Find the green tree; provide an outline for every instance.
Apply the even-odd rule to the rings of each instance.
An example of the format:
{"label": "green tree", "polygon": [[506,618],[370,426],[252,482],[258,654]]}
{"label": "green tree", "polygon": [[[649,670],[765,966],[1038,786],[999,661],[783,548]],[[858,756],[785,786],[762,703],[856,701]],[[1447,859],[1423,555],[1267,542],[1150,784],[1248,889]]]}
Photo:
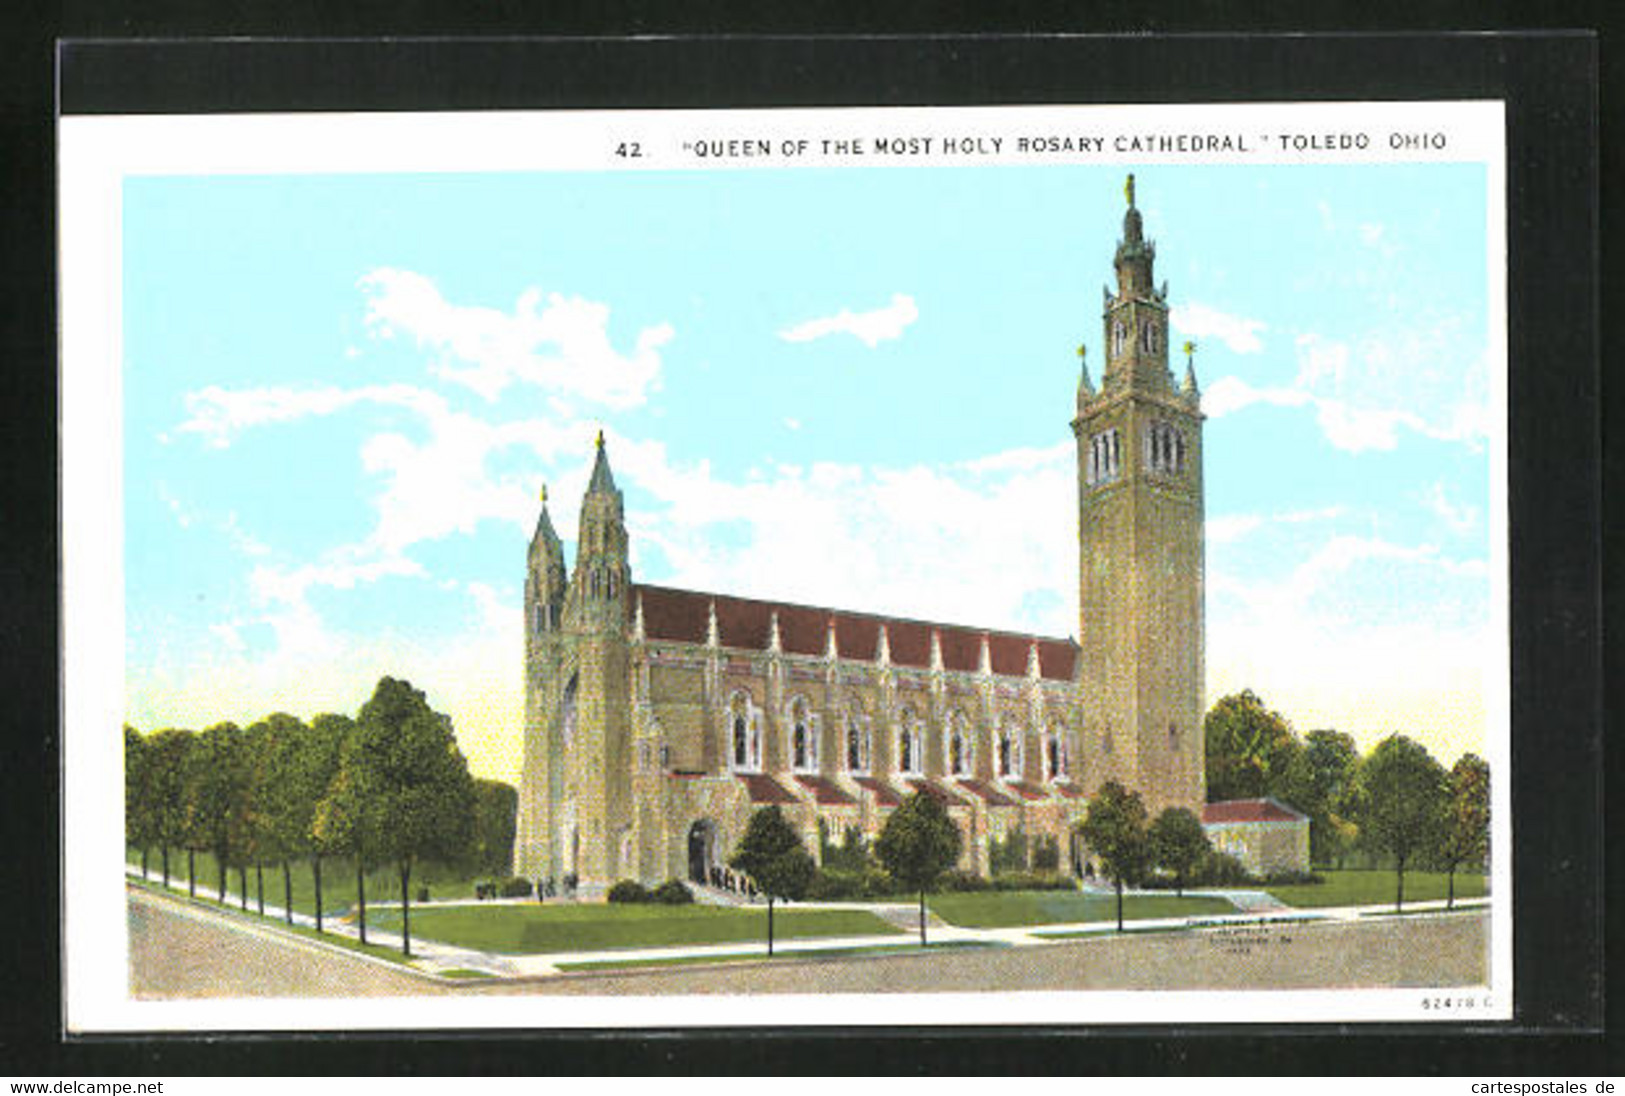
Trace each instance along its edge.
{"label": "green tree", "polygon": [[[367,943],[365,870],[374,860],[368,841],[371,826],[366,818],[368,798],[364,774],[359,763],[352,760],[356,753],[355,735],[351,734],[342,742],[340,764],[332,782],[314,810],[312,825],[313,840],[319,856],[344,854],[351,857],[355,865],[357,890],[357,925],[360,942]],[[317,906],[319,911],[321,901],[318,881]],[[320,932],[321,923],[319,913],[317,927]]]}
{"label": "green tree", "polygon": [[424,859],[450,861],[466,853],[473,831],[474,786],[464,758],[457,746],[449,717],[431,710],[424,694],[405,681],[384,677],[358,715],[352,750],[342,764],[352,771],[352,786],[359,795],[355,815],[364,848],[382,863],[392,863],[400,875],[403,954],[410,955],[410,884],[413,867]]}
{"label": "green tree", "polygon": [[165,729],[148,736],[143,757],[153,839],[159,846],[163,884],[167,888],[170,877],[170,849],[188,841],[190,818],[188,794],[189,756],[196,740],[189,730]]}
{"label": "green tree", "polygon": [[1454,908],[1454,873],[1463,864],[1483,864],[1488,852],[1490,812],[1490,770],[1487,762],[1477,755],[1469,753],[1461,756],[1448,774],[1446,796],[1440,836],[1438,859],[1448,873],[1447,908]]}
{"label": "green tree", "polygon": [[318,828],[318,810],[327,798],[337,776],[344,744],[354,732],[354,722],[347,716],[335,714],[320,714],[313,719],[306,734],[304,747],[296,755],[289,777],[292,801],[296,806],[300,831],[293,847],[308,857],[312,867],[315,927],[318,934],[323,928],[323,901],[322,868],[324,855],[344,851],[348,831],[343,827],[336,844],[331,831],[332,819],[327,819],[327,828]]}
{"label": "green tree", "polygon": [[1394,734],[1377,745],[1361,767],[1362,811],[1360,822],[1362,836],[1372,848],[1392,855],[1396,869],[1396,910],[1402,909],[1405,869],[1414,861],[1431,853],[1438,847],[1438,834],[1446,800],[1446,773],[1423,746],[1402,735]]}
{"label": "green tree", "polygon": [[188,797],[191,814],[190,823],[191,847],[205,849],[215,856],[218,873],[218,901],[226,902],[228,869],[241,865],[247,848],[250,782],[242,730],[235,723],[225,722],[208,728],[200,734],[188,756]]}
{"label": "green tree", "polygon": [[1360,760],[1358,750],[1351,735],[1333,730],[1313,730],[1305,736],[1303,754],[1308,767],[1311,793],[1307,801],[1292,804],[1310,815],[1310,837],[1311,861],[1318,864],[1341,864],[1343,855],[1353,842],[1356,832],[1353,822],[1356,801],[1355,790]]}
{"label": "green tree", "polygon": [[[310,739],[310,730],[301,720],[285,713],[275,713],[249,728],[249,738],[254,747],[254,839],[257,871],[263,862],[281,865],[284,887],[284,918],[292,924],[291,859],[302,854],[307,844],[311,811],[321,791],[309,787],[297,777]],[[263,914],[263,886],[260,887],[260,901]]]}
{"label": "green tree", "polygon": [[1168,808],[1161,812],[1152,823],[1148,832],[1149,856],[1153,864],[1172,873],[1176,881],[1176,894],[1182,896],[1184,883],[1202,858],[1210,851],[1211,845],[1199,820],[1192,812],[1184,808]]}
{"label": "green tree", "polygon": [[1276,786],[1286,774],[1299,745],[1287,721],[1248,689],[1239,693],[1226,696],[1215,703],[1204,718],[1204,737],[1207,793],[1209,801],[1260,797],[1276,794]]}
{"label": "green tree", "polygon": [[518,797],[517,790],[509,784],[476,778],[473,783],[474,796],[473,835],[468,862],[476,874],[507,875],[512,867]]}
{"label": "green tree", "polygon": [[888,817],[874,845],[874,854],[894,880],[918,894],[920,942],[923,948],[926,944],[926,895],[943,873],[952,867],[959,859],[962,843],[960,832],[938,800],[928,795],[917,792],[908,796]]}
{"label": "green tree", "polygon": [[155,822],[150,787],[150,759],[146,741],[134,728],[126,724],[124,728],[124,752],[126,845],[139,849],[141,858],[141,871],[143,880],[147,879],[150,848],[154,840]]}
{"label": "green tree", "polygon": [[746,831],[729,862],[730,866],[746,875],[768,901],[767,954],[773,955],[775,899],[795,900],[804,896],[813,879],[815,866],[800,837],[775,804],[758,809],[752,816]]}
{"label": "green tree", "polygon": [[1085,820],[1077,827],[1080,836],[1101,860],[1104,871],[1113,882],[1117,898],[1117,926],[1120,933],[1123,928],[1123,895],[1125,884],[1134,884],[1142,879],[1149,859],[1149,844],[1147,832],[1147,812],[1138,793],[1128,791],[1115,780],[1103,784],[1089,805]]}

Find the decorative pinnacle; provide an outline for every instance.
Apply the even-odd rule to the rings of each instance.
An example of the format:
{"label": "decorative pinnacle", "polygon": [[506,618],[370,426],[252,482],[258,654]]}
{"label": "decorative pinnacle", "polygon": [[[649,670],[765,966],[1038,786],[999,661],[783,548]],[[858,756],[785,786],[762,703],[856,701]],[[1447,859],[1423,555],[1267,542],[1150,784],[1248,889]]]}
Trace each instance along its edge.
{"label": "decorative pinnacle", "polygon": [[1126,200],[1129,207],[1133,208],[1135,204],[1135,187],[1134,176],[1131,172],[1127,177],[1124,191]]}
{"label": "decorative pinnacle", "polygon": [[548,496],[547,488],[545,481],[541,486],[539,494],[541,503],[546,504]]}
{"label": "decorative pinnacle", "polygon": [[1187,340],[1182,347],[1183,352],[1186,353],[1188,364],[1193,357],[1198,345],[1194,340]]}
{"label": "decorative pinnacle", "polygon": [[603,430],[600,428],[597,433],[596,444],[597,449],[602,450],[605,444],[605,439]]}

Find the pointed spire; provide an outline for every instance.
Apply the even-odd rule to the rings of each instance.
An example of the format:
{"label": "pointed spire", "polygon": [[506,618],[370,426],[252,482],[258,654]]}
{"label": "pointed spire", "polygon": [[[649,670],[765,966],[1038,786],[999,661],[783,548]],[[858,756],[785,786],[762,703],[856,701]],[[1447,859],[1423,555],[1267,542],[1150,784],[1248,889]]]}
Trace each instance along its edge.
{"label": "pointed spire", "polygon": [[828,617],[825,654],[825,658],[831,661],[839,659],[839,651],[836,630],[836,620],[833,614]]}
{"label": "pointed spire", "polygon": [[1029,678],[1038,679],[1041,675],[1041,669],[1038,649],[1036,640],[1031,640],[1028,653],[1027,674]]}
{"label": "pointed spire", "polygon": [[770,628],[768,644],[768,650],[773,653],[782,653],[783,649],[777,610],[771,612],[770,621]]}
{"label": "pointed spire", "polygon": [[1135,205],[1135,193],[1134,176],[1131,172],[1127,177],[1125,185],[1125,196],[1128,206],[1124,220],[1124,244],[1137,244],[1143,242],[1142,218]]}
{"label": "pointed spire", "polygon": [[715,648],[720,647],[720,634],[714,599],[709,599],[708,604],[708,617],[706,642],[709,647]]}
{"label": "pointed spire", "polygon": [[647,638],[641,589],[636,596],[633,626],[633,641],[642,643]]}
{"label": "pointed spire", "polygon": [[588,494],[614,494],[617,490],[610,469],[606,452],[603,432],[600,428],[597,436],[594,464],[588,486]]}
{"label": "pointed spire", "polygon": [[1079,360],[1080,374],[1077,391],[1077,410],[1081,416],[1085,408],[1095,395],[1095,389],[1089,371],[1086,358],[1086,346],[1080,344],[1075,352]]}
{"label": "pointed spire", "polygon": [[551,549],[556,548],[562,549],[561,542],[551,522],[547,506],[547,489],[545,483],[540,488],[540,496],[541,506],[535,531],[532,540],[533,545],[544,545]]}
{"label": "pointed spire", "polygon": [[1188,341],[1184,343],[1183,348],[1187,356],[1187,369],[1181,387],[1181,392],[1187,399],[1194,401],[1200,398],[1200,390],[1194,368],[1194,355],[1198,344],[1194,341]]}
{"label": "pointed spire", "polygon": [[945,668],[941,645],[940,629],[933,628],[931,634],[930,661],[930,670],[937,673],[942,672]]}
{"label": "pointed spire", "polygon": [[985,676],[991,675],[992,669],[989,636],[984,632],[981,637],[978,665],[978,673]]}
{"label": "pointed spire", "polygon": [[889,665],[891,661],[888,632],[885,623],[881,623],[879,631],[875,656],[876,663],[883,665]]}

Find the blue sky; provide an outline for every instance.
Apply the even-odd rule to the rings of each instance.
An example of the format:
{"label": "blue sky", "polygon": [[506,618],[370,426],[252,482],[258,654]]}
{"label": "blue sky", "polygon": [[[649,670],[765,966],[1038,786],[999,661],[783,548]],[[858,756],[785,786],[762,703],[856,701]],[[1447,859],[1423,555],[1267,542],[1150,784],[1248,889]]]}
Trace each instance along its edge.
{"label": "blue sky", "polygon": [[[521,563],[544,480],[568,551],[596,430],[603,427],[628,508],[639,580],[1065,635],[1075,633],[1076,508],[1070,428],[1080,342],[1099,376],[1100,301],[1123,216],[1122,167],[999,167],[747,171],[130,178],[124,189],[125,498],[128,716],[140,728],[357,708],[381,673],[407,676],[453,717],[477,771],[512,778],[518,765]],[[1423,738],[1445,759],[1484,745],[1482,669],[1490,622],[1490,392],[1485,170],[1475,164],[1347,167],[1157,167],[1138,170],[1138,200],[1170,290],[1177,339],[1195,338],[1206,413],[1209,698],[1250,685],[1303,729],[1333,725],[1369,742],[1393,729]]]}

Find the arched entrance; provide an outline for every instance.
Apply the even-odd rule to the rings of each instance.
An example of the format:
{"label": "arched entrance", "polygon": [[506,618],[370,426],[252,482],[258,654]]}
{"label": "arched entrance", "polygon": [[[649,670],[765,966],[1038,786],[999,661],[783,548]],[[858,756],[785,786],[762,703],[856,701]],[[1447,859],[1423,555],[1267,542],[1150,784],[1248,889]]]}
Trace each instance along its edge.
{"label": "arched entrance", "polygon": [[690,881],[710,885],[710,872],[716,861],[716,828],[708,819],[699,819],[691,825],[688,835],[688,861]]}

